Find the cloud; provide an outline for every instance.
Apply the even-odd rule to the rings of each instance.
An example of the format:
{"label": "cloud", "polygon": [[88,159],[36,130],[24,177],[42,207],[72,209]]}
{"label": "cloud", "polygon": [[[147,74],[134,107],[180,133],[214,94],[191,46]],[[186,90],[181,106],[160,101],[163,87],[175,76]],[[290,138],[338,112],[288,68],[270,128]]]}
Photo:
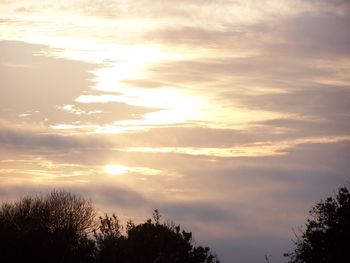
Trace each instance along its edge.
{"label": "cloud", "polygon": [[188,26],[177,27],[175,26],[171,26],[151,32],[147,32],[147,34],[144,34],[144,38],[153,41],[157,43],[163,43],[175,45],[184,45],[213,48],[227,48],[231,45],[234,45],[234,41],[242,43],[242,38],[246,38],[246,33],[245,28],[235,27],[231,27],[228,25],[220,29],[208,29],[200,27]]}
{"label": "cloud", "polygon": [[320,85],[315,84],[310,87],[306,86],[299,89],[291,90],[288,93],[245,96],[235,95],[231,92],[231,96],[237,98],[243,104],[249,107],[255,107],[260,109],[276,111],[283,111],[291,113],[296,113],[301,116],[312,116],[312,117],[328,119],[337,116],[344,116],[344,114],[350,110],[350,93],[347,87],[338,87],[334,85]]}
{"label": "cloud", "polygon": [[[1,88],[0,93],[1,111],[0,113],[4,119],[4,109],[11,110],[10,114],[13,114],[12,119],[19,118],[16,115],[26,112],[28,110],[36,110],[41,112],[37,114],[39,121],[44,122],[45,118],[56,119],[57,115],[56,105],[64,104],[72,100],[85,90],[91,83],[88,79],[92,77],[87,71],[92,69],[92,66],[85,63],[76,62],[62,59],[54,59],[38,55],[39,52],[47,48],[46,46],[38,45],[31,45],[23,42],[11,41],[0,41],[0,47],[4,54],[1,58],[0,71],[1,78],[0,82]],[[70,92],[62,92],[63,89]],[[7,66],[12,64],[13,66]]]}
{"label": "cloud", "polygon": [[[47,185],[43,189],[43,185],[27,184],[28,185],[23,184],[21,185],[7,185],[0,187],[0,200],[15,200],[21,197],[29,195],[39,195],[47,193],[55,189],[68,191],[84,197],[88,200],[91,200],[96,203],[95,208],[100,210],[107,207],[122,208],[122,207],[129,208],[142,207],[147,201],[142,195],[130,189],[116,185],[95,184],[92,188],[90,184],[70,186],[63,186],[58,184],[54,185]],[[100,212],[108,212],[103,210]]]}
{"label": "cloud", "polygon": [[182,201],[184,202],[159,203],[156,207],[163,213],[164,213],[171,218],[178,219],[182,221],[190,220],[193,221],[199,221],[202,223],[206,222],[209,223],[218,223],[223,221],[227,221],[236,220],[234,215],[231,214],[228,210],[223,208],[218,204],[212,201],[204,202],[206,201],[200,201],[196,202],[194,201]]}
{"label": "cloud", "polygon": [[[342,114],[336,115],[337,114],[332,115],[331,113],[324,115],[326,116],[318,115],[315,119],[311,118],[304,119],[277,119],[260,122],[255,123],[262,128],[261,129],[260,132],[266,132],[267,137],[269,132],[276,131],[276,136],[274,136],[274,139],[280,139],[284,138],[289,139],[306,137],[333,136],[339,136],[348,134],[350,129],[349,121],[349,117]],[[256,129],[257,133],[260,129]]]}
{"label": "cloud", "polygon": [[[18,121],[36,123],[40,125],[55,125],[63,123],[73,125],[102,125],[109,124],[117,120],[130,119],[140,119],[142,115],[154,111],[154,109],[138,106],[128,105],[122,102],[81,104],[73,101],[82,94],[87,93],[89,89],[93,84],[91,80],[93,75],[89,73],[95,66],[90,64],[59,58],[46,57],[40,52],[51,50],[48,46],[42,45],[36,45],[18,41],[0,41],[0,47],[3,53],[0,62],[0,75],[3,76],[0,80],[0,84],[2,88],[0,91],[0,117]],[[73,105],[78,112],[93,112],[96,114],[83,114],[77,115],[76,112],[71,112],[64,110],[65,105]],[[26,118],[22,117],[26,114]]]}
{"label": "cloud", "polygon": [[197,83],[197,89],[200,90],[216,87],[218,92],[228,90],[234,92],[239,89],[243,91],[251,86],[254,93],[254,87],[259,93],[259,85],[263,93],[263,88],[278,89],[282,92],[286,89],[292,89],[305,84],[320,76],[331,79],[334,78],[337,68],[317,66],[295,58],[272,57],[269,55],[256,55],[249,57],[240,58],[220,57],[220,55],[215,58],[181,61],[157,64],[153,66],[148,70],[152,77],[154,71],[154,79],[157,81],[180,82],[187,85]]}
{"label": "cloud", "polygon": [[100,210],[103,207],[112,207],[116,208],[120,207],[129,209],[142,208],[150,201],[140,193],[132,189],[127,188],[122,186],[114,185],[99,184],[94,187],[88,186],[67,188],[71,191],[76,193],[81,194],[87,198],[92,199],[96,202]]}
{"label": "cloud", "polygon": [[53,134],[46,134],[38,133],[31,131],[20,129],[16,129],[2,126],[0,129],[0,143],[4,145],[8,145],[14,147],[31,149],[35,148],[40,150],[41,148],[54,150],[55,149],[79,148],[83,145],[79,140],[71,137],[70,138],[59,135]]}
{"label": "cloud", "polygon": [[334,56],[341,58],[344,56],[350,56],[350,34],[347,28],[350,21],[350,14],[343,9],[344,13],[340,14],[329,13],[309,14],[301,14],[297,16],[285,19],[284,21],[266,33],[278,36],[283,40],[277,44],[271,43],[271,47],[275,53],[276,52],[284,53],[290,56],[296,55],[310,58],[325,58],[329,59]]}

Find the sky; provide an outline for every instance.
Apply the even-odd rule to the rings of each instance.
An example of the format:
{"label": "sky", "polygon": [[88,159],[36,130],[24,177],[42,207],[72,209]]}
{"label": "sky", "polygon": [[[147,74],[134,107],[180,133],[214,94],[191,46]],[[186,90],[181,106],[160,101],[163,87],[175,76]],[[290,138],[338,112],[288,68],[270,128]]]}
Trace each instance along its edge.
{"label": "sky", "polygon": [[158,209],[165,220],[172,220],[193,232],[196,244],[209,245],[224,263],[264,262],[266,254],[272,263],[287,262],[283,254],[293,249],[292,240],[305,223],[309,209],[321,199],[334,194],[337,188],[350,181],[350,2],[346,0],[218,0],[214,1],[108,0],[91,1],[75,0],[0,0],[0,148],[0,201],[10,201],[29,194],[45,193],[55,188],[71,191],[92,201],[99,213],[114,212],[123,220],[132,219],[138,223],[150,217],[153,209]]}

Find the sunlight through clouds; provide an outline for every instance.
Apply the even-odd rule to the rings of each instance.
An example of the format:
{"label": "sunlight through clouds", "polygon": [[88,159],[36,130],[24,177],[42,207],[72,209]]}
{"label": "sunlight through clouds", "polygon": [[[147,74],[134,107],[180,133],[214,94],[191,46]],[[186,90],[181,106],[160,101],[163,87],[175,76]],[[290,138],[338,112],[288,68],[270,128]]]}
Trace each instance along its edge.
{"label": "sunlight through clouds", "polygon": [[109,173],[107,174],[117,175],[126,174],[124,173],[128,172],[128,167],[119,165],[107,165],[105,168],[105,172]]}
{"label": "sunlight through clouds", "polygon": [[0,2],[0,153],[0,200],[11,200],[17,196],[55,188],[67,189],[90,198],[101,211],[116,211],[131,218],[141,218],[157,207],[163,213],[197,233],[198,242],[209,243],[219,255],[222,262],[262,262],[266,253],[273,254],[273,262],[283,262],[283,254],[290,246],[291,230],[302,224],[309,205],[349,180],[350,132],[350,30],[350,3],[345,0],[220,0],[212,1],[180,0],[176,1],[146,0],[142,1],[120,0],[87,1],[77,0],[48,1],[30,0],[4,1]]}

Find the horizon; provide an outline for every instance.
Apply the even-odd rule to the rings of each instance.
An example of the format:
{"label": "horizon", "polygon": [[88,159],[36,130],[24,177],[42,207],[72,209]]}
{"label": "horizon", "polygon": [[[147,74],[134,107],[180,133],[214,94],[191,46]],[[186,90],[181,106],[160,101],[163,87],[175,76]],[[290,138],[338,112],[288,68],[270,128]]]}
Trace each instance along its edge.
{"label": "horizon", "polygon": [[132,1],[128,0],[72,1],[0,1],[0,172],[0,201],[14,200],[26,195],[46,193],[54,189],[65,189],[91,200],[100,213],[115,213],[123,220],[144,221],[155,208],[166,218],[193,232],[196,243],[207,245],[217,254],[222,263],[263,262],[268,254],[271,263],[288,262],[282,255],[293,248],[294,230],[304,226],[310,209],[316,202],[333,194],[337,189],[350,181],[350,30],[350,2],[345,0],[229,1]]}

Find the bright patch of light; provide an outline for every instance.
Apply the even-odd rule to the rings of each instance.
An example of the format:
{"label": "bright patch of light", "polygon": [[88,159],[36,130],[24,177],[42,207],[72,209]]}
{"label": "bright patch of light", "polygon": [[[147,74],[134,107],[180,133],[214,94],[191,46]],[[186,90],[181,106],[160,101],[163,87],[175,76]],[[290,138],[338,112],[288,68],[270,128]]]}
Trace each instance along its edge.
{"label": "bright patch of light", "polygon": [[116,175],[120,175],[125,173],[128,172],[128,168],[127,166],[113,165],[109,165],[105,167],[105,172],[109,174]]}

